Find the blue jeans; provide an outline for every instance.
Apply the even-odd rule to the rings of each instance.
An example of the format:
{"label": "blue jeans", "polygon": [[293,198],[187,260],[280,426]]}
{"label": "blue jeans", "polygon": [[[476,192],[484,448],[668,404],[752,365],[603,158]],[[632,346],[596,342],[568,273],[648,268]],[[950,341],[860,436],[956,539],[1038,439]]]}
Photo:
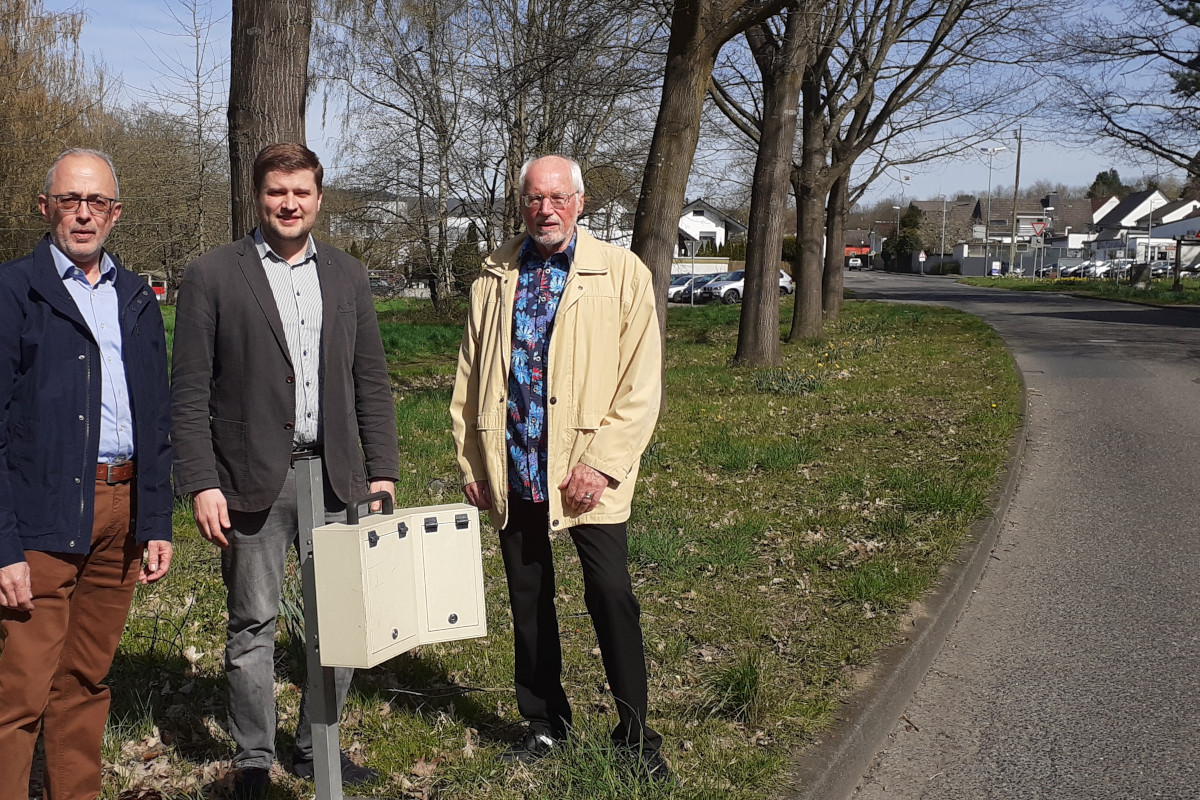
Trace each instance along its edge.
{"label": "blue jeans", "polygon": [[[225,664],[228,687],[228,728],[237,745],[233,766],[240,768],[260,767],[270,769],[275,757],[276,712],[274,695],[275,633],[288,549],[298,545],[298,520],[296,470],[291,468],[276,502],[266,511],[252,513],[229,511],[231,529],[227,534],[230,544],[222,553],[222,574],[227,590],[228,619]],[[312,759],[312,740],[305,691],[296,732],[296,756]],[[353,673],[351,668],[334,669],[338,719],[340,718]],[[325,523],[345,522],[345,509],[326,486]]]}

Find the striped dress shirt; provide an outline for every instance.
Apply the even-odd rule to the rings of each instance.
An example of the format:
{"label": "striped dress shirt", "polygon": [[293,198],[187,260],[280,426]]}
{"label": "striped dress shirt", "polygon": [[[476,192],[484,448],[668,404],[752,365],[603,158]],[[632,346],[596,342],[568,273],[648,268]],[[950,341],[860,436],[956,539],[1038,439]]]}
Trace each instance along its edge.
{"label": "striped dress shirt", "polygon": [[315,243],[310,234],[303,259],[295,264],[290,264],[270,248],[256,228],[254,241],[280,315],[294,371],[295,401],[294,444],[300,447],[320,442],[319,419],[319,396],[320,335],[322,323],[322,298],[317,272],[317,259]]}

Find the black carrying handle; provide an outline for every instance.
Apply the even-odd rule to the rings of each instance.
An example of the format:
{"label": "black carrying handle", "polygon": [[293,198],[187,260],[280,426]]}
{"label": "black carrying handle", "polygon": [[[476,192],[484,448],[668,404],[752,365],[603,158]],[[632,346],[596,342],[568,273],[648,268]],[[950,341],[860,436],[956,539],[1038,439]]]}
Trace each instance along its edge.
{"label": "black carrying handle", "polygon": [[354,500],[347,504],[346,512],[347,516],[347,523],[351,525],[358,525],[360,518],[360,506],[368,505],[368,516],[372,513],[369,509],[369,505],[377,500],[382,500],[382,509],[380,513],[384,515],[391,515],[394,511],[394,502],[392,497],[387,491],[378,491],[359,499]]}

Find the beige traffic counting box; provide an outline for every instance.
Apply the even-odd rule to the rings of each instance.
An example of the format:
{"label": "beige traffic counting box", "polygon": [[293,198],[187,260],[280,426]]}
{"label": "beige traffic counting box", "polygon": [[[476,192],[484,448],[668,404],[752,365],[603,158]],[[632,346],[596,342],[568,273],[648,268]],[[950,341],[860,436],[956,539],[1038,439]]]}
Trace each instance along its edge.
{"label": "beige traffic counting box", "polygon": [[319,633],[319,655],[323,666],[368,668],[423,644],[486,636],[486,622],[478,510],[462,503],[403,509],[364,517],[356,524],[329,524],[313,530],[313,548]]}

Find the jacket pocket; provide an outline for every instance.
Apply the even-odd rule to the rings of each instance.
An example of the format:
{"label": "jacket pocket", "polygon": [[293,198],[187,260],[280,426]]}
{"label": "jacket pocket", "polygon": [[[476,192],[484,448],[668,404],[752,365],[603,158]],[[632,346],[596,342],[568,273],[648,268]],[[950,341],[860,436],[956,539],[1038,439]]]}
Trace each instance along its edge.
{"label": "jacket pocket", "polygon": [[502,412],[489,412],[477,415],[475,430],[481,433],[494,430],[502,430],[506,427],[507,421],[507,415]]}
{"label": "jacket pocket", "polygon": [[243,422],[212,417],[210,421],[210,426],[218,476],[223,491],[229,494],[242,494],[242,489],[249,485],[249,471],[246,426]]}
{"label": "jacket pocket", "polygon": [[573,422],[567,425],[568,428],[584,431],[593,431],[599,428],[607,411],[587,410],[585,409],[578,412]]}

